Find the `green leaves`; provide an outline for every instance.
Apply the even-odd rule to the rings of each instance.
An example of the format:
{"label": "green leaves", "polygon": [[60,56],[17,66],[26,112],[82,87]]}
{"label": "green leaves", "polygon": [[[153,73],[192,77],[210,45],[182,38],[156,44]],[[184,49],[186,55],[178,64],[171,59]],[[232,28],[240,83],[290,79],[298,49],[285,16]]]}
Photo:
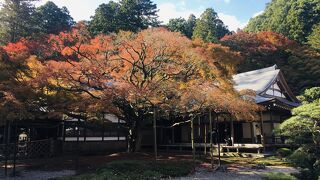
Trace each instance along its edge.
{"label": "green leaves", "polygon": [[211,8],[207,8],[201,16],[196,22],[194,29],[192,38],[196,39],[197,38],[204,40],[206,42],[216,42],[226,34],[230,32],[229,31],[225,25],[223,23],[218,17],[217,13]]}
{"label": "green leaves", "polygon": [[30,36],[32,35],[34,29],[33,25],[34,25],[32,17],[32,13],[34,12],[34,5],[31,3],[36,0],[5,0],[5,1],[0,11],[0,44],[5,44],[9,42],[15,42],[19,40],[20,38]]}
{"label": "green leaves", "polygon": [[49,0],[47,3],[37,8],[35,13],[33,15],[39,27],[39,31],[42,33],[49,34],[57,34],[63,31],[69,30],[74,23],[73,19],[69,14],[69,12],[66,7],[59,8],[59,7]]}
{"label": "green leaves", "polygon": [[23,38],[30,39],[34,39],[39,38],[39,35],[48,34],[57,34],[62,31],[69,30],[74,23],[72,18],[69,14],[68,10],[64,7],[60,8],[56,6],[53,2],[49,1],[45,5],[35,8],[33,2],[38,0],[6,0],[2,6],[0,13],[0,44],[4,45],[10,42],[16,42]]}
{"label": "green leaves", "polygon": [[308,41],[307,43],[313,48],[319,51],[320,51],[320,24],[316,25],[313,28],[311,33],[308,37]]}
{"label": "green leaves", "polygon": [[268,31],[272,31],[280,33],[288,37],[301,43],[305,43],[307,41],[307,37],[311,34],[313,26],[320,23],[320,15],[319,17],[320,10],[320,4],[319,0],[273,0],[267,6],[263,14],[260,15],[251,19],[248,24],[245,30],[249,32]]}
{"label": "green leaves", "polygon": [[319,151],[320,142],[320,87],[315,87],[307,90],[300,97],[303,101],[303,105],[292,110],[293,116],[282,123],[280,126],[281,135],[286,136],[286,142],[292,144],[300,146],[295,150],[293,154],[288,157],[289,161],[300,167],[305,168],[301,174],[301,178],[312,179],[316,179],[320,174],[320,168],[319,164],[320,160],[320,149]]}
{"label": "green leaves", "polygon": [[187,21],[183,18],[178,18],[170,19],[168,24],[167,25],[168,29],[174,32],[180,32],[185,35],[189,38],[191,39],[192,37],[193,31],[196,24],[196,17],[192,14],[191,14],[188,19]]}
{"label": "green leaves", "polygon": [[148,28],[149,26],[154,27],[159,25],[160,23],[158,20],[157,12],[157,8],[156,4],[154,4],[149,0],[142,0],[138,1],[132,0],[121,0],[119,3],[111,1],[106,4],[102,4],[96,9],[95,14],[90,21],[89,26],[90,31],[93,35],[102,34],[108,34],[114,32],[118,32],[121,30],[137,32],[137,31]]}

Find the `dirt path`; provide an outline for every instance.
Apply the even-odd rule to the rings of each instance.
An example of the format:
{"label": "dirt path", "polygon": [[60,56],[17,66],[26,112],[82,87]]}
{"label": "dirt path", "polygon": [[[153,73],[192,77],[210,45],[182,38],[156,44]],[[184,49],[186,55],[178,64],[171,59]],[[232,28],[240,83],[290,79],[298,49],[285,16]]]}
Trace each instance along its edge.
{"label": "dirt path", "polygon": [[75,171],[71,170],[65,170],[61,171],[20,171],[17,175],[16,177],[8,177],[0,176],[0,179],[7,180],[45,180],[53,178],[61,177],[66,176],[70,176],[75,174]]}
{"label": "dirt path", "polygon": [[264,169],[254,169],[250,167],[238,167],[230,166],[228,167],[224,167],[217,171],[213,172],[209,170],[206,168],[201,167],[197,168],[195,173],[187,177],[176,178],[173,180],[192,180],[196,179],[203,180],[235,180],[233,179],[242,180],[258,180],[263,179],[263,175],[266,173],[271,172],[278,172],[287,173],[289,174],[298,172],[298,170],[292,167],[278,166],[268,166]]}

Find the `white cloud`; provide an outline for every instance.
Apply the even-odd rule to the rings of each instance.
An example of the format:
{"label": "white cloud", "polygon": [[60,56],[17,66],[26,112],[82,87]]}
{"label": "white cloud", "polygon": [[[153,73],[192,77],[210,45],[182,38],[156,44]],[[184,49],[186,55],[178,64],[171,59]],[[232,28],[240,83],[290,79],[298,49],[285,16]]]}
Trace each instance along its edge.
{"label": "white cloud", "polygon": [[226,2],[227,4],[231,2],[231,0],[224,0],[225,4]]}
{"label": "white cloud", "polygon": [[254,17],[261,15],[264,11],[258,11],[260,12],[256,12],[253,16]]}
{"label": "white cloud", "polygon": [[158,6],[159,10],[158,14],[159,16],[160,21],[161,21],[165,24],[169,22],[170,19],[175,18],[181,17],[186,19],[188,18],[190,14],[194,14],[198,18],[203,11],[204,10],[192,10],[184,8],[180,8],[178,9],[176,5],[172,3],[163,3]]}
{"label": "white cloud", "polygon": [[235,31],[239,28],[241,29],[245,27],[247,23],[248,22],[242,22],[239,20],[238,20],[236,16],[226,14],[222,13],[218,13],[219,18],[224,22],[224,24],[228,26],[229,30]]}
{"label": "white cloud", "polygon": [[[96,8],[101,4],[104,3],[108,3],[109,0],[96,0],[92,1],[86,0],[51,0],[52,1],[59,7],[66,6],[70,12],[70,14],[74,19],[76,21],[85,20],[89,20],[91,15],[92,16],[93,16]],[[36,6],[42,5],[45,4],[45,3],[50,0],[40,0],[42,1],[36,3]]]}

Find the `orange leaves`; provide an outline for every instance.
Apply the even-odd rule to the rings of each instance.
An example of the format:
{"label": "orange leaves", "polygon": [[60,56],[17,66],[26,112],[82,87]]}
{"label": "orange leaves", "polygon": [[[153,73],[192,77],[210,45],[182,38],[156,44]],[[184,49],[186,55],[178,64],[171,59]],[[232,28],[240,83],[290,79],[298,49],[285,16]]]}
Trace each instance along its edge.
{"label": "orange leaves", "polygon": [[29,49],[27,45],[26,46],[26,41],[27,40],[23,39],[16,43],[10,43],[7,45],[3,47],[9,56],[11,61],[16,62],[22,62],[30,55],[29,53]]}
{"label": "orange leaves", "polygon": [[[49,44],[45,44],[43,49],[50,49],[50,53],[41,53],[48,56],[43,58],[32,56],[32,58],[21,57],[17,59],[29,59],[26,63],[32,79],[27,81],[48,96],[69,100],[65,102],[70,109],[98,112],[107,111],[117,106],[120,99],[129,104],[132,108],[147,111],[154,106],[180,112],[193,112],[211,108],[217,111],[223,111],[235,114],[250,114],[252,109],[248,103],[241,99],[232,87],[230,76],[234,70],[234,66],[239,61],[240,55],[226,47],[220,45],[198,41],[192,41],[178,33],[170,32],[163,28],[155,28],[144,30],[136,34],[129,32],[121,32],[117,35],[101,35],[91,38],[85,27],[80,24],[70,32],[48,37]],[[8,46],[6,50],[12,58],[20,54],[34,55],[23,42]],[[246,106],[246,110],[240,109]]]}

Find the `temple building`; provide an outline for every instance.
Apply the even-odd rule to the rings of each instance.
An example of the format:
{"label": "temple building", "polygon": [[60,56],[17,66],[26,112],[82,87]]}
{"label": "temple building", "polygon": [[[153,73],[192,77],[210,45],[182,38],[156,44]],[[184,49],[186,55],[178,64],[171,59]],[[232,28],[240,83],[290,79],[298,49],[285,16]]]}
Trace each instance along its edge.
{"label": "temple building", "polygon": [[[236,147],[237,151],[240,149],[260,149],[268,147],[281,147],[284,143],[285,136],[275,136],[274,131],[279,124],[289,117],[291,116],[291,109],[295,107],[299,106],[299,102],[293,94],[285,80],[283,73],[274,64],[274,66],[238,74],[233,75],[234,87],[237,91],[246,90],[244,89],[252,90],[256,93],[255,102],[260,105],[265,106],[261,112],[257,112],[259,115],[259,120],[253,121],[243,119],[241,120],[234,120],[229,114],[223,113],[216,113],[213,115],[215,120],[215,126],[217,133],[215,138],[215,143],[220,142],[224,146],[229,148]],[[171,123],[164,122],[160,123],[157,129],[157,136],[159,148],[182,150],[191,148],[191,132],[190,123],[186,123],[178,126],[167,126]],[[194,140],[197,150],[202,150],[207,149],[210,137],[210,135],[208,115],[205,115],[194,121]],[[151,139],[145,138],[144,145],[151,145]],[[146,134],[152,133],[150,129],[146,130]]]}

